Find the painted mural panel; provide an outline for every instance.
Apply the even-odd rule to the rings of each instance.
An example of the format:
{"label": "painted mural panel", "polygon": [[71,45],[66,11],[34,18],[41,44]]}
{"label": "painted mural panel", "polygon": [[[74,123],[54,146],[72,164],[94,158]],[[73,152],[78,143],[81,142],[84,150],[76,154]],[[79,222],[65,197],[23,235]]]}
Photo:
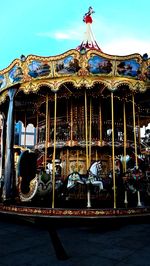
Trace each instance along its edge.
{"label": "painted mural panel", "polygon": [[28,65],[29,70],[28,74],[32,77],[35,78],[43,76],[48,76],[50,73],[50,66],[46,63],[40,61],[34,60],[29,64],[29,67]]}
{"label": "painted mural panel", "polygon": [[88,62],[88,68],[89,72],[91,72],[93,74],[109,74],[112,70],[112,65],[110,61],[99,56],[96,56],[96,55],[92,57]]}
{"label": "painted mural panel", "polygon": [[12,83],[15,83],[21,81],[23,77],[23,73],[21,67],[16,66],[14,67],[13,68],[9,73],[9,78]]}
{"label": "painted mural panel", "polygon": [[123,76],[138,77],[138,76],[140,73],[140,66],[139,62],[138,64],[136,60],[132,59],[131,60],[127,60],[120,62],[118,66],[117,67],[118,74]]}
{"label": "painted mural panel", "polygon": [[58,74],[70,74],[78,72],[79,68],[80,70],[79,63],[78,59],[77,59],[73,56],[67,56],[67,57],[61,60],[57,61],[56,66],[56,68],[55,69]]}
{"label": "painted mural panel", "polygon": [[3,89],[6,85],[6,80],[4,76],[5,75],[0,75],[0,89]]}

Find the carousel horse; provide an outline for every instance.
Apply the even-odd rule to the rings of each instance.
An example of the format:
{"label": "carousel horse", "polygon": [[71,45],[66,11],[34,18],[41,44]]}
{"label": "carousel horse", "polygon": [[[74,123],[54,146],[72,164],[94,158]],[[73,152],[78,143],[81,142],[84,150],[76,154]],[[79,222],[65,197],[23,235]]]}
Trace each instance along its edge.
{"label": "carousel horse", "polygon": [[[91,166],[88,172],[89,173],[88,176],[86,183],[88,188],[87,191],[87,207],[91,207],[91,202],[90,187],[93,186],[97,186],[99,190],[99,192],[102,191],[106,191],[107,193],[107,197],[108,195],[110,196],[112,192],[113,188],[113,174],[111,170],[107,178],[102,178],[102,165],[101,161],[95,161]],[[123,187],[122,180],[122,169],[123,169],[121,160],[119,158],[115,158],[115,172],[116,182],[117,192],[118,198],[119,198],[122,191],[122,185]]]}
{"label": "carousel horse", "polygon": [[91,183],[92,185],[100,187],[99,188],[99,190],[103,189],[103,184],[102,180],[101,175],[102,168],[101,161],[97,161],[93,163],[90,167],[88,173],[88,177],[86,183],[87,184]]}
{"label": "carousel horse", "polygon": [[[114,165],[115,169],[114,167],[115,173],[115,178],[116,184],[117,192],[118,194],[120,189],[121,189],[123,181],[122,183],[122,179],[123,169],[122,161],[117,157],[115,157]],[[113,170],[111,170],[108,174],[107,182],[109,182],[109,186],[108,189],[111,190],[113,189]],[[104,188],[105,186],[107,190],[107,188],[104,183]]]}
{"label": "carousel horse", "polygon": [[124,202],[126,207],[128,203],[128,193],[134,194],[137,193],[137,207],[141,207],[142,206],[140,193],[141,187],[141,182],[143,178],[143,174],[142,170],[135,166],[134,168],[130,169],[129,168],[125,174],[124,174],[123,179],[124,185],[125,195]]}
{"label": "carousel horse", "polygon": [[[18,163],[18,169],[17,173],[19,182],[18,186],[19,188],[19,192],[20,200],[24,202],[30,201],[38,198],[42,199],[52,192],[52,186],[53,188],[52,181],[52,172],[50,173],[44,170],[43,166],[38,174],[37,171],[37,154],[33,152],[26,150],[20,156]],[[57,175],[55,175],[56,179],[55,184],[55,190],[59,190],[59,189],[62,185],[62,181],[57,178]]]}
{"label": "carousel horse", "polygon": [[21,201],[29,201],[34,197],[38,186],[38,182],[36,174],[36,158],[37,160],[35,153],[32,152],[28,150],[21,152],[19,159],[16,171],[17,172],[16,174],[18,182],[18,188],[19,196]]}
{"label": "carousel horse", "polygon": [[80,184],[84,185],[85,184],[85,180],[83,180],[81,179],[81,175],[77,172],[73,172],[68,176],[67,181],[68,179],[67,185],[67,189],[71,189],[75,187],[77,185],[75,184]]}
{"label": "carousel horse", "polygon": [[98,187],[99,191],[103,190],[103,182],[101,176],[102,166],[101,161],[97,161],[93,163],[90,167],[88,172],[88,176],[86,181],[87,187],[87,207],[91,207],[91,191],[90,187],[93,186],[94,186]]}
{"label": "carousel horse", "polygon": [[137,206],[140,207],[142,206],[141,199],[141,192],[146,192],[146,188],[145,187],[147,186],[146,181],[144,178],[144,173],[146,169],[145,166],[145,162],[143,158],[137,157],[138,167],[135,166],[135,155],[133,152],[129,157],[126,162],[127,170],[125,174],[124,172],[123,178],[125,195],[124,202],[127,207],[128,201],[128,194],[132,194],[130,195],[137,193]]}
{"label": "carousel horse", "polygon": [[101,177],[100,178],[102,168],[101,165],[101,161],[96,161],[90,166],[89,170],[86,175],[82,175],[77,172],[73,172],[70,174],[69,175],[66,180],[67,180],[67,186],[66,184],[67,190],[68,191],[74,191],[79,184],[85,186],[83,187],[87,188],[87,207],[91,207],[90,193],[91,188],[89,187],[93,186],[91,187],[95,186],[99,188],[98,189],[100,192],[103,188],[103,183]]}

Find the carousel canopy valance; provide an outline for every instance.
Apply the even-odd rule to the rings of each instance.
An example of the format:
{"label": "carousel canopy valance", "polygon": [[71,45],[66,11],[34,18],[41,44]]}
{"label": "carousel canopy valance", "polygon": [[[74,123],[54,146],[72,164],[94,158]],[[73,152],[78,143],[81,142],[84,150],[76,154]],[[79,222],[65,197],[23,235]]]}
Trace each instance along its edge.
{"label": "carousel canopy valance", "polygon": [[93,82],[106,80],[109,85],[110,89],[117,87],[119,84],[124,82],[129,84],[129,86],[135,90],[138,88],[142,91],[146,89],[150,84],[150,59],[143,57],[139,54],[135,54],[124,56],[113,56],[94,50],[83,51],[83,48],[82,51],[70,50],[58,56],[42,57],[34,55],[23,56],[19,59],[14,60],[8,67],[0,72],[0,90],[1,92],[12,86],[19,84],[22,89],[29,91],[34,89],[34,84],[36,81],[36,87],[42,83],[45,82],[52,88],[57,90],[59,86],[67,80],[74,83],[78,87],[84,82],[87,86]]}

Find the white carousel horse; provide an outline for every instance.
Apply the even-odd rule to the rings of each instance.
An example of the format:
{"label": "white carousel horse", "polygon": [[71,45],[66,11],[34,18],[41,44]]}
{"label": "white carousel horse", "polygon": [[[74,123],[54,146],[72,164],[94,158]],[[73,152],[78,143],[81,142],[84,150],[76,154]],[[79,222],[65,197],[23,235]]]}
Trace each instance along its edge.
{"label": "white carousel horse", "polygon": [[87,207],[91,207],[90,184],[93,186],[97,186],[100,192],[103,188],[103,184],[102,180],[100,176],[102,168],[101,165],[101,161],[95,161],[90,167],[87,176],[83,177],[77,172],[73,172],[68,176],[67,181],[67,189],[71,189],[74,188],[77,184],[81,184],[82,185],[87,186]]}
{"label": "white carousel horse", "polygon": [[78,183],[85,185],[91,184],[99,187],[99,190],[103,189],[103,184],[102,180],[100,176],[100,173],[102,169],[101,166],[101,162],[99,161],[95,161],[91,166],[88,172],[88,176],[81,178],[81,175],[77,172],[72,172],[68,177],[68,179],[67,188],[71,188],[75,186]]}
{"label": "white carousel horse", "polygon": [[97,161],[95,162],[91,165],[91,166],[89,170],[89,173],[88,178],[86,182],[87,184],[91,183],[91,184],[99,187],[99,190],[102,190],[103,188],[103,184],[102,180],[100,176],[102,170],[101,161]]}
{"label": "white carousel horse", "polygon": [[90,184],[94,186],[98,186],[99,190],[99,191],[103,190],[103,184],[102,180],[100,176],[102,170],[102,166],[101,161],[97,161],[93,163],[89,169],[88,173],[88,177],[86,181],[87,187],[88,185],[87,194],[87,207],[91,207],[91,197]]}

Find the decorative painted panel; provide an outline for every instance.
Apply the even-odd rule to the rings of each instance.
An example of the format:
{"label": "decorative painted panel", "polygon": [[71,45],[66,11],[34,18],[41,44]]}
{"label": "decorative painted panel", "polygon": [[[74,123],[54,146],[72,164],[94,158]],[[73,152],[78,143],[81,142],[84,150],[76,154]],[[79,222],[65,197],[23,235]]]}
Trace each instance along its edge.
{"label": "decorative painted panel", "polygon": [[23,75],[22,68],[17,66],[16,66],[12,68],[9,73],[9,78],[12,83],[16,83],[21,81],[23,77]]}
{"label": "decorative painted panel", "polygon": [[0,75],[0,89],[3,89],[6,85],[6,77],[5,79],[4,75]]}
{"label": "decorative painted panel", "polygon": [[145,74],[149,82],[150,80],[150,65],[149,65],[146,70],[146,73]]}
{"label": "decorative painted panel", "polygon": [[70,55],[71,56],[68,56],[65,58],[61,60],[57,61],[56,65],[55,70],[58,74],[70,74],[77,73],[80,68],[79,65],[79,63],[78,58],[77,60],[74,56]]}
{"label": "decorative painted panel", "polygon": [[120,62],[118,66],[117,67],[118,74],[122,76],[137,77],[138,79],[138,75],[140,74],[140,66],[139,62],[138,64],[136,60],[132,59],[131,60],[127,60]]}
{"label": "decorative painted panel", "polygon": [[109,74],[112,70],[112,65],[110,61],[99,56],[95,56],[97,55],[93,56],[90,60],[89,58],[88,64],[88,68],[89,72],[91,72],[93,74]]}
{"label": "decorative painted panel", "polygon": [[35,78],[44,76],[48,76],[50,73],[50,66],[46,63],[40,61],[34,60],[32,61],[31,61],[28,67],[29,70],[28,73],[31,77]]}

